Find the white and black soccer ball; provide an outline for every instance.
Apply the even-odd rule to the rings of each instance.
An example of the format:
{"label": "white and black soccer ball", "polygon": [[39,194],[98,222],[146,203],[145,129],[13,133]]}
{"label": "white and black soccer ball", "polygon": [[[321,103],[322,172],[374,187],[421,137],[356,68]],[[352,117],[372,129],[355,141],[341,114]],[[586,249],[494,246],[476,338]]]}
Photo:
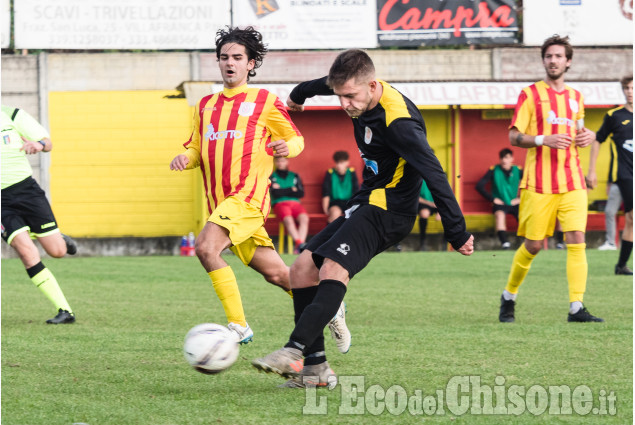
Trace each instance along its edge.
{"label": "white and black soccer ball", "polygon": [[236,337],[229,329],[222,325],[211,323],[205,323],[193,327],[186,335],[183,349],[185,358],[192,367],[198,371],[205,374],[216,374],[229,368],[237,359],[239,352],[239,348]]}

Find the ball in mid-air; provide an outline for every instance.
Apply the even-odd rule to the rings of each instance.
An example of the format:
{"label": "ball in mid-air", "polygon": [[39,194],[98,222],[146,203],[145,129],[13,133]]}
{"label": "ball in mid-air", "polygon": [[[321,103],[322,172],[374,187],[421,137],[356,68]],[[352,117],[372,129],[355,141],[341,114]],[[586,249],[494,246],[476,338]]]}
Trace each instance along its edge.
{"label": "ball in mid-air", "polygon": [[229,329],[224,326],[212,323],[205,323],[193,327],[186,335],[183,349],[185,357],[188,362],[193,368],[202,373],[209,374],[215,374],[227,369],[236,361],[239,353],[239,349],[236,337]]}

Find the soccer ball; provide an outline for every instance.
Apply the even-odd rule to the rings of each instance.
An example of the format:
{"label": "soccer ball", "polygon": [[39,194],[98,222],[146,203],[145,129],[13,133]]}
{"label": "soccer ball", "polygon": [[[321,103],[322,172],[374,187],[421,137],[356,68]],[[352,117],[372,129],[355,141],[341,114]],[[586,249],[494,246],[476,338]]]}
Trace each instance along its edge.
{"label": "soccer ball", "polygon": [[224,326],[212,323],[205,323],[193,327],[186,335],[183,349],[185,358],[192,367],[198,371],[205,374],[216,374],[229,368],[236,360],[239,353],[239,349],[236,337],[229,329]]}

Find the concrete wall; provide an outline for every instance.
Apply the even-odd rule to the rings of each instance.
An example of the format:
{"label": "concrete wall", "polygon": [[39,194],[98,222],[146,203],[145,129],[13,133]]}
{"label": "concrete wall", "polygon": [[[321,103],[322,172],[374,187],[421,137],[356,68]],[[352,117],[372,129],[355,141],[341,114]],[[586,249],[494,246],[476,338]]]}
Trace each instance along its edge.
{"label": "concrete wall", "polygon": [[78,54],[48,54],[48,81],[49,91],[96,91],[119,90],[166,90],[174,89],[183,81],[191,79],[196,76],[191,74],[191,55],[187,53],[82,53]]}
{"label": "concrete wall", "polygon": [[[633,72],[633,49],[574,49],[573,61],[566,78],[571,81],[576,80],[592,80],[615,81]],[[542,66],[540,48],[504,48],[492,50],[492,56],[494,67],[492,77],[497,79],[516,80],[538,80],[544,78],[544,70]]]}

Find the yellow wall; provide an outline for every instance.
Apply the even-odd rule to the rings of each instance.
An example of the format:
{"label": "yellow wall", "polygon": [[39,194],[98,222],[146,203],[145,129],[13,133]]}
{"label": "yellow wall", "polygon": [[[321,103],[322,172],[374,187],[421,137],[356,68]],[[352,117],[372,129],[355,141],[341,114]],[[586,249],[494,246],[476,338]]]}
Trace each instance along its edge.
{"label": "yellow wall", "polygon": [[[428,142],[434,151],[446,173],[452,169],[452,147],[451,142],[450,109],[425,109],[421,111],[426,126]],[[450,181],[451,186],[454,183]]]}
{"label": "yellow wall", "polygon": [[115,237],[132,236],[147,237],[185,234],[201,227],[201,185],[199,171],[171,172],[168,164],[174,156],[183,151],[182,144],[189,138],[192,112],[185,99],[167,99],[165,95],[174,95],[174,91],[94,91],[90,92],[52,92],[49,96],[49,121],[54,148],[51,154],[51,193],[52,205],[62,231],[76,237]]}

